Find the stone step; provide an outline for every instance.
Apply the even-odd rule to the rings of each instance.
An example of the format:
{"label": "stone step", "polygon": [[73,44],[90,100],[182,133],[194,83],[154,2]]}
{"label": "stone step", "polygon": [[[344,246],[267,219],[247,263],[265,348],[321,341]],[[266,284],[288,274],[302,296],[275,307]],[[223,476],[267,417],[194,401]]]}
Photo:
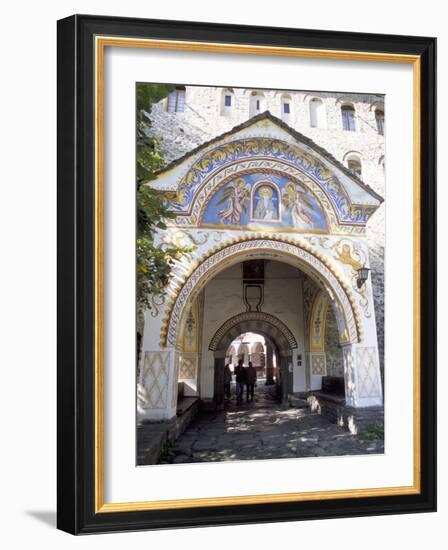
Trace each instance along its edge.
{"label": "stone step", "polygon": [[300,397],[293,394],[289,394],[288,399],[289,401],[289,405],[292,407],[301,409],[308,408],[308,402]]}

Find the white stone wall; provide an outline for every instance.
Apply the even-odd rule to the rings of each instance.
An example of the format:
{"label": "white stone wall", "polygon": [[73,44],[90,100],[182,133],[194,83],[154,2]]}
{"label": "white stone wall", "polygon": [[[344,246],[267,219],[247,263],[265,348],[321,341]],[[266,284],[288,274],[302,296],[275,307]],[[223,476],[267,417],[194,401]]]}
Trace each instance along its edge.
{"label": "white stone wall", "polygon": [[[298,92],[264,91],[264,110],[268,110],[296,130],[310,138],[333,155],[341,163],[346,164],[346,156],[351,153],[358,153],[362,167],[362,180],[382,196],[385,197],[384,146],[384,137],[378,133],[375,118],[375,109],[378,105],[384,110],[384,98],[378,95],[342,94],[314,92]],[[230,130],[235,126],[248,120],[250,113],[250,100],[253,90],[234,88],[231,107],[223,115],[222,100],[224,89],[213,87],[187,86],[184,113],[167,113],[165,99],[154,106],[151,115],[152,123],[151,134],[159,138],[167,163],[178,158],[205,142]],[[384,204],[375,213],[367,225],[367,240],[369,244],[376,317],[381,370],[383,370],[384,309],[384,270],[383,266],[384,250]],[[310,124],[309,102],[314,98],[322,99],[325,109],[324,128],[313,128]],[[341,107],[343,103],[350,103],[354,106],[356,114],[356,132],[342,130]],[[281,113],[282,97],[288,94],[292,112],[287,116]]]}

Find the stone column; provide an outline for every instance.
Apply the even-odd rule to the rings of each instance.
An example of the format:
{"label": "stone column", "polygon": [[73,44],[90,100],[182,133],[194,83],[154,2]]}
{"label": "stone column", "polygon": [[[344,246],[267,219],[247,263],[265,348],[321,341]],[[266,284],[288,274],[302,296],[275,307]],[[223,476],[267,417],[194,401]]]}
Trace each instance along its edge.
{"label": "stone column", "polygon": [[222,409],[224,405],[224,378],[225,356],[225,352],[215,352],[214,375],[214,404],[217,409]]}
{"label": "stone column", "polygon": [[274,383],[273,372],[273,350],[271,345],[267,343],[266,348],[266,380],[265,385],[273,385]]}
{"label": "stone column", "polygon": [[289,365],[293,359],[289,356],[285,356],[281,355],[280,358],[280,376],[281,406],[286,409],[289,405]]}

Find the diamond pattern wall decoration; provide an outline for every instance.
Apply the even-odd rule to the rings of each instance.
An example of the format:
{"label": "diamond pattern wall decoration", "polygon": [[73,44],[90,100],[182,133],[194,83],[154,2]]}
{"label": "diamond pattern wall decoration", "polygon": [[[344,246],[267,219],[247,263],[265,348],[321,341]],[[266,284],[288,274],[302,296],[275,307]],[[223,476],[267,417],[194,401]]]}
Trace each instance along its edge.
{"label": "diamond pattern wall decoration", "polygon": [[185,354],[180,356],[180,363],[179,380],[196,380],[198,359],[197,355],[190,356]]}
{"label": "diamond pattern wall decoration", "polygon": [[325,352],[321,353],[310,353],[311,365],[311,371],[312,375],[325,376],[327,372],[326,365],[326,356]]}
{"label": "diamond pattern wall decoration", "polygon": [[374,347],[360,347],[356,349],[356,360],[358,389],[358,397],[363,398],[377,397],[380,396],[379,375],[376,359],[376,351]]}
{"label": "diamond pattern wall decoration", "polygon": [[143,384],[146,389],[148,398],[148,407],[155,409],[162,409],[166,407],[167,403],[167,396],[169,372],[169,352],[157,351],[158,352],[145,351],[143,370]]}

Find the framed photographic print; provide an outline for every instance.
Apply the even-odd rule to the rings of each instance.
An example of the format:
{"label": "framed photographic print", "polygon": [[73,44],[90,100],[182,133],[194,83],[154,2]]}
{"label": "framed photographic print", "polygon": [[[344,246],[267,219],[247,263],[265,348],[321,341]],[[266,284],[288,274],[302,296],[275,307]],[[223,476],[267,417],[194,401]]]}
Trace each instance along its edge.
{"label": "framed photographic print", "polygon": [[58,23],[58,527],[73,534],[434,511],[436,506],[435,385],[436,332],[435,237],[435,39],[427,38],[76,15]]}

